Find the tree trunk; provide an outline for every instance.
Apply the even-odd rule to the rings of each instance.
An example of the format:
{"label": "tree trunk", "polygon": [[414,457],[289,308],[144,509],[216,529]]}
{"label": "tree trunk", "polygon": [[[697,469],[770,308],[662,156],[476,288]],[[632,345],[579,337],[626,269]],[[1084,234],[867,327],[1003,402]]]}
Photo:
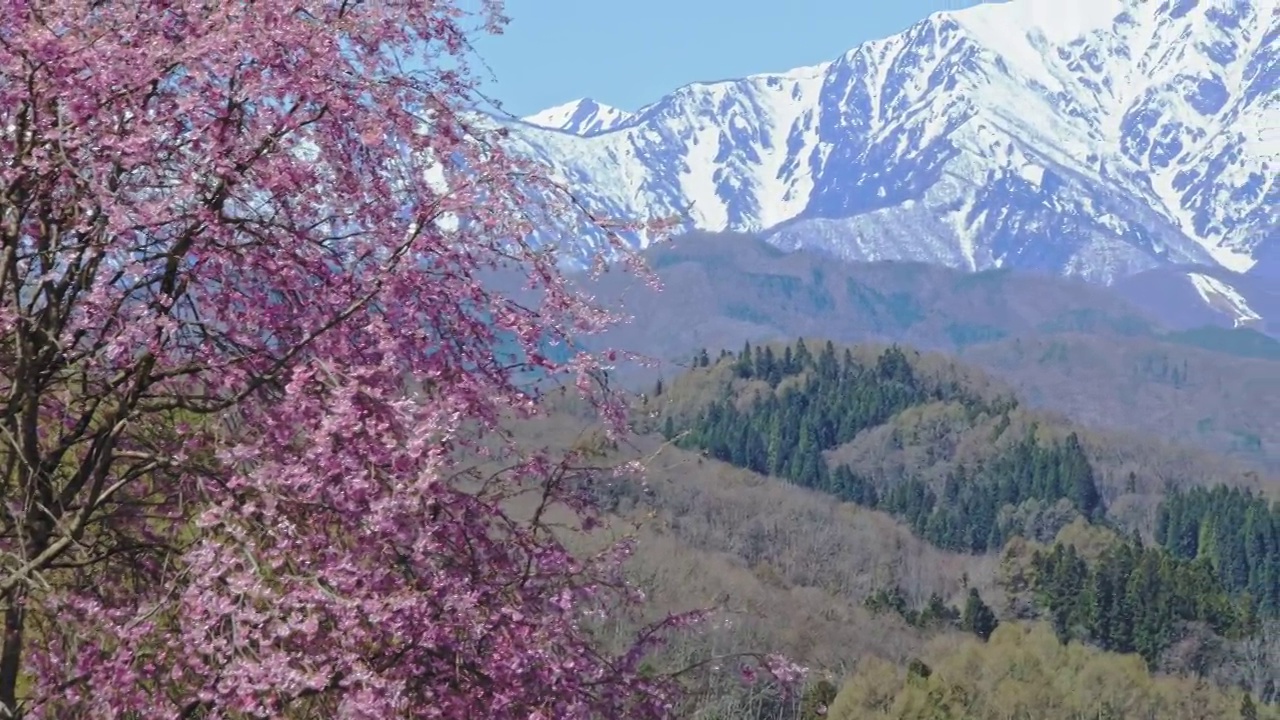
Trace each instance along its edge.
{"label": "tree trunk", "polygon": [[21,666],[21,657],[24,639],[26,587],[18,586],[12,593],[4,613],[4,627],[3,644],[0,650],[0,718],[7,720],[16,720],[21,717],[17,701],[17,687]]}

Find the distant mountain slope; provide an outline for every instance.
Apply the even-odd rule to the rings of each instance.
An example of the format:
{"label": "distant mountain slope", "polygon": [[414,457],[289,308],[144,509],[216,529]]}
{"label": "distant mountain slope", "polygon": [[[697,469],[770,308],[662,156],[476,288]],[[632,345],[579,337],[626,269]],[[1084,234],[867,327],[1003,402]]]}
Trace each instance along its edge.
{"label": "distant mountain slope", "polygon": [[929,349],[951,350],[1016,335],[1074,330],[1123,335],[1155,332],[1155,325],[1144,313],[1113,293],[1082,281],[1001,270],[970,273],[922,263],[904,262],[854,263],[837,260],[820,252],[804,251],[785,253],[752,236],[695,234],[649,251],[645,256],[664,284],[657,293],[627,274],[609,274],[587,287],[604,302],[616,303],[637,317],[633,322],[610,332],[606,341],[622,347],[634,347],[663,358],[683,357],[694,347],[739,348],[744,340],[779,339],[802,334],[845,340],[901,341]]}
{"label": "distant mountain slope", "polygon": [[[917,263],[847,263],[810,251],[786,253],[750,236],[701,235],[682,239],[646,253],[665,287],[656,293],[631,276],[611,273],[586,286],[600,301],[619,306],[635,319],[597,339],[600,343],[644,353],[664,361],[657,367],[619,366],[618,379],[638,387],[650,387],[657,377],[677,375],[697,349],[738,351],[746,341],[784,340],[798,336],[828,338],[838,342],[897,342],[958,355],[1008,381],[1036,406],[1059,410],[1091,425],[1140,431],[1280,468],[1280,344],[1248,328],[1212,327],[1213,313],[1167,329],[1115,291],[1080,281],[1006,270],[969,273]],[[1186,284],[1191,308],[1204,307],[1184,274],[1178,282]]]}
{"label": "distant mountain slope", "polygon": [[1011,339],[965,349],[960,357],[987,369],[1014,385],[1031,404],[1061,411],[1083,423],[1097,427],[1130,429],[1280,467],[1280,362],[1274,359],[1234,357],[1194,346],[1184,334],[1174,335],[1174,343],[1151,337],[1114,338],[1076,333]]}
{"label": "distant mountain slope", "polygon": [[1280,283],[1280,243],[1269,243],[1262,246],[1257,255],[1257,262],[1249,271],[1250,277],[1269,279],[1272,284]]}
{"label": "distant mountain slope", "polygon": [[1161,338],[1168,341],[1196,347],[1218,353],[1225,353],[1239,357],[1280,361],[1280,341],[1247,328],[1230,329],[1212,326],[1205,326],[1191,329],[1172,332]]}
{"label": "distant mountain slope", "polygon": [[1236,273],[1220,268],[1171,266],[1140,273],[1118,282],[1115,287],[1120,295],[1169,328],[1185,329],[1202,325],[1211,325],[1230,328],[1248,328],[1280,338],[1280,275],[1270,276],[1260,263],[1257,272]]}
{"label": "distant mountain slope", "polygon": [[556,130],[513,124],[514,146],[545,161],[590,207],[627,218],[687,212],[692,228],[763,232],[780,248],[818,247],[852,260],[923,260],[964,269],[1008,267],[1072,274],[1107,282],[1153,267],[1190,262],[1244,271],[1278,242],[1280,222],[1280,13],[1277,0],[1016,0],[932,15],[898,35],[862,45],[827,63],[785,72],[688,85],[623,119],[578,122],[571,117],[598,117],[594,104],[571,105],[538,122]]}

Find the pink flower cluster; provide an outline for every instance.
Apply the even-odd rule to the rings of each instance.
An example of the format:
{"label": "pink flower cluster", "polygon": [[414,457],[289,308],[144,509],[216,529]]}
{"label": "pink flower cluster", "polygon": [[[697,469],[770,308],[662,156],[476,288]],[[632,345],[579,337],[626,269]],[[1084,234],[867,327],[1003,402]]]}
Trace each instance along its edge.
{"label": "pink flower cluster", "polygon": [[[620,404],[595,392],[596,359],[574,349],[574,340],[615,320],[570,291],[552,256],[523,242],[533,229],[596,225],[533,166],[513,159],[470,112],[477,99],[466,63],[467,37],[503,26],[501,2],[300,0],[0,0],[0,396],[9,398],[7,428],[31,431],[2,450],[13,461],[0,541],[0,601],[27,609],[7,619],[4,653],[16,650],[21,663],[0,673],[0,704],[29,718],[596,718],[658,718],[673,712],[676,683],[639,670],[672,621],[643,633],[629,653],[606,654],[584,626],[586,611],[638,601],[617,572],[626,548],[588,561],[571,556],[541,522],[541,507],[565,506],[592,523],[600,518],[575,489],[575,459],[524,452],[502,431],[502,419],[539,412],[524,375],[571,376],[615,431],[626,421]],[[484,280],[505,271],[528,280],[519,302]],[[514,495],[531,490],[543,500],[532,519],[509,510]],[[564,361],[548,358],[546,343],[570,350]]]}

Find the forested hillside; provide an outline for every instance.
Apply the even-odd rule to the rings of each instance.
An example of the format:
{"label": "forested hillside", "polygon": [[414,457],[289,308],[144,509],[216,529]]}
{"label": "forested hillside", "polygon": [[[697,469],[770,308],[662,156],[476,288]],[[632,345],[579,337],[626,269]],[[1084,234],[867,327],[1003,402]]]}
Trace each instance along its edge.
{"label": "forested hillside", "polygon": [[[1062,641],[1080,641],[1102,650],[1139,655],[1149,669],[1201,676],[1250,690],[1258,703],[1276,702],[1279,675],[1240,660],[1243,648],[1275,645],[1280,608],[1280,505],[1273,505],[1257,476],[1212,457],[1188,455],[1156,443],[1089,431],[1024,407],[1012,394],[974,370],[899,347],[847,349],[801,341],[790,345],[748,346],[715,359],[698,352],[690,374],[653,388],[647,400],[656,427],[675,444],[723,462],[894,517],[915,535],[938,549],[976,558],[999,555],[1002,572],[989,588],[974,588],[973,608],[962,591],[934,598],[918,592],[909,601],[897,585],[882,583],[863,597],[867,609],[894,614],[918,628],[939,622],[983,636],[976,618],[988,603],[1000,620],[1043,620]],[[1078,540],[1085,527],[1098,528],[1089,544]],[[1259,654],[1254,660],[1273,664],[1280,656]]]}
{"label": "forested hillside", "polygon": [[[708,627],[669,646],[662,661],[672,668],[744,652],[780,650],[810,669],[809,682],[799,695],[784,698],[765,685],[743,687],[729,679],[697,687],[686,716],[699,720],[817,720],[816,707],[859,708],[851,717],[982,718],[1237,718],[1246,687],[1260,717],[1280,717],[1280,708],[1263,703],[1271,666],[1280,661],[1280,624],[1262,624],[1256,635],[1188,649],[1201,636],[1187,632],[1152,671],[1141,656],[1038,644],[1034,652],[1021,652],[1023,635],[1054,638],[1049,616],[1035,608],[1032,558],[1059,543],[1092,559],[1117,540],[1116,532],[1075,520],[1044,543],[1012,539],[1001,553],[962,553],[938,549],[884,512],[833,500],[829,494],[749,471],[673,445],[645,429],[613,446],[591,433],[590,422],[570,409],[530,424],[524,432],[535,446],[601,444],[624,457],[644,458],[649,470],[643,482],[605,478],[594,490],[614,515],[624,519],[613,531],[633,533],[637,540],[628,573],[653,601],[654,612],[718,606]],[[933,668],[933,681],[966,688],[974,702],[961,714],[952,696],[935,694],[936,686],[908,676],[911,668]],[[861,707],[869,681],[879,687],[882,712]],[[1029,692],[1048,675],[1060,679],[1049,696]],[[610,627],[609,636],[626,639],[630,627]],[[683,387],[658,396],[678,404]],[[979,641],[990,632],[995,644],[989,652]],[[1205,708],[1232,710],[1224,715],[1204,715]],[[950,716],[932,704],[937,700],[953,708]],[[1126,708],[1107,716],[1103,703]]]}
{"label": "forested hillside", "polygon": [[754,344],[817,335],[840,343],[895,342],[954,355],[1012,385],[1027,405],[1064,413],[1091,429],[1139,432],[1280,470],[1280,342],[1250,329],[1201,328],[1177,331],[1166,328],[1114,291],[1068,279],[1001,270],[969,273],[914,262],[851,263],[810,251],[784,253],[749,235],[697,233],[645,251],[663,285],[663,291],[655,294],[641,281],[622,273],[609,273],[592,280],[578,278],[588,292],[635,316],[599,338],[600,344],[641,352],[662,361],[663,367],[632,365],[617,368],[621,379],[646,387],[663,371],[669,379],[684,370],[690,351],[703,346],[716,356],[723,348],[736,353],[746,340]]}

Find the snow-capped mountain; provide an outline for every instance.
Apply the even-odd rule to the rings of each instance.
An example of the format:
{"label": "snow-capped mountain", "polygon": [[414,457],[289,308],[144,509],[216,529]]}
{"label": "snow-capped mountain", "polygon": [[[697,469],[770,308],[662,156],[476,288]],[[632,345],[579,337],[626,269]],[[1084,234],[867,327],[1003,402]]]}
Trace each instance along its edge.
{"label": "snow-capped mountain", "polygon": [[630,113],[595,101],[589,98],[583,98],[544,110],[538,113],[522,118],[524,122],[541,127],[564,131],[577,135],[586,136],[609,131],[621,125],[632,117]]}
{"label": "snow-capped mountain", "polygon": [[1169,264],[1203,264],[1243,272],[1280,239],[1280,0],[1016,0],[933,14],[898,35],[866,43],[827,63],[786,72],[688,85],[630,115],[583,101],[512,123],[512,137],[523,150],[545,161],[594,209],[625,218],[683,215],[697,229],[761,232],[781,248],[820,247],[850,259],[915,259],[972,269],[1007,266],[1073,274],[1104,282]]}

